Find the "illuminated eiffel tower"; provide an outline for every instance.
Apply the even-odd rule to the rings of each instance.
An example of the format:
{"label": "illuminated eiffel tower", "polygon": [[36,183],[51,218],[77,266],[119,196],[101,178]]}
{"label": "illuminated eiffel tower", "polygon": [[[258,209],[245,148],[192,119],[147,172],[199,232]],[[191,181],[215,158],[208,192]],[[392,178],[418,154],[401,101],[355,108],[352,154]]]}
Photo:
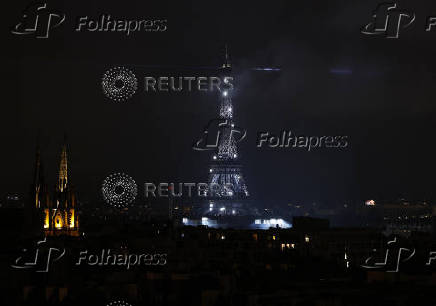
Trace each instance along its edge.
{"label": "illuminated eiffel tower", "polygon": [[[245,137],[245,133],[235,126],[233,119],[234,117],[234,109],[232,101],[232,91],[233,85],[227,89],[221,90],[220,95],[219,122],[218,129],[218,137],[216,149],[213,155],[209,170],[209,185],[207,193],[208,201],[208,206],[205,212],[206,215],[244,215],[248,214],[248,210],[246,206],[249,195],[247,187],[242,172],[242,167],[239,163],[239,157],[237,147],[237,142]],[[222,79],[227,85],[232,79],[232,68],[226,46],[225,61],[221,68],[222,74]]]}

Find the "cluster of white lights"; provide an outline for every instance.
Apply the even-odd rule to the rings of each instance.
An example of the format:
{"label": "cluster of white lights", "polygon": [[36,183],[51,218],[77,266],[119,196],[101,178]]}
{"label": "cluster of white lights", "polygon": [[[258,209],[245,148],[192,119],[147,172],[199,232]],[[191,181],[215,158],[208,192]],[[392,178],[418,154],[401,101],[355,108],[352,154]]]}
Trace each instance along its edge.
{"label": "cluster of white lights", "polygon": [[116,300],[118,301],[113,301],[107,304],[107,306],[133,306],[125,301],[121,300]]}
{"label": "cluster of white lights", "polygon": [[274,224],[283,225],[285,223],[283,219],[278,219],[272,218],[270,219],[257,219],[255,220],[255,224],[267,224],[267,225],[271,224],[276,225]]}
{"label": "cluster of white lights", "polygon": [[135,199],[137,195],[137,185],[135,181],[129,176],[123,173],[116,173],[108,176],[104,181],[102,185],[102,192],[104,200],[110,205],[119,208],[124,208],[131,204]]}
{"label": "cluster of white lights", "polygon": [[227,97],[228,93],[227,91],[224,91],[223,94],[224,97]]}
{"label": "cluster of white lights", "polygon": [[120,102],[125,101],[131,97],[136,91],[138,87],[138,82],[136,77],[134,73],[128,69],[121,67],[114,67],[104,73],[102,80],[102,88],[105,95],[109,98],[115,101]]}

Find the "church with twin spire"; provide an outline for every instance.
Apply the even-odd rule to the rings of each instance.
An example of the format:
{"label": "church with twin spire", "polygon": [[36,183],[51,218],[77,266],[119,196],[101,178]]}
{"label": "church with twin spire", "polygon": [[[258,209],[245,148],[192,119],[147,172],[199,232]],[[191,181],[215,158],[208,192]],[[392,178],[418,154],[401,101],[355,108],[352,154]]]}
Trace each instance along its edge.
{"label": "church with twin spire", "polygon": [[68,147],[65,139],[61,149],[58,171],[57,181],[52,194],[47,187],[44,177],[43,165],[41,159],[41,155],[39,145],[37,149],[35,165],[34,180],[32,187],[32,204],[36,219],[36,226],[43,230],[45,236],[59,236],[63,235],[70,236],[79,236],[79,219],[76,207],[76,196],[69,175]]}

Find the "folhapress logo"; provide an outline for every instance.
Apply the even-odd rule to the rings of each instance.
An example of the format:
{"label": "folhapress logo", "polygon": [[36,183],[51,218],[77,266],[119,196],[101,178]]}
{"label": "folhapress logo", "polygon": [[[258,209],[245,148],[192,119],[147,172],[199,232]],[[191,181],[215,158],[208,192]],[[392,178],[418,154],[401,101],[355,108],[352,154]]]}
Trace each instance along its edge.
{"label": "folhapress logo", "polygon": [[[409,261],[415,254],[416,249],[403,248],[398,245],[397,236],[392,240],[387,242],[387,249],[385,253],[384,260],[380,262],[375,262],[373,256],[371,256],[365,260],[365,264],[360,266],[367,269],[382,269],[388,272],[399,272],[400,268],[400,264]],[[377,252],[374,249],[373,252]]]}
{"label": "folhapress logo", "polygon": [[[373,21],[364,26],[361,31],[362,34],[374,36],[380,36],[386,38],[396,39],[400,37],[400,32],[405,29],[410,27],[414,23],[416,18],[415,13],[398,9],[397,3],[383,3],[378,5],[372,16],[373,17]],[[425,31],[430,32],[436,29],[436,16],[428,16],[425,22]]]}
{"label": "folhapress logo", "polygon": [[398,38],[400,33],[400,29],[404,29],[410,26],[415,20],[415,14],[413,13],[398,9],[396,3],[383,3],[378,5],[376,9],[373,13],[373,21],[368,24],[364,26],[361,32],[367,35],[379,35],[384,36],[387,38]]}
{"label": "folhapress logo", "polygon": [[38,38],[44,39],[48,38],[51,30],[58,27],[64,22],[65,18],[65,14],[58,12],[52,11],[48,9],[47,3],[39,2],[30,4],[22,13],[21,21],[12,28],[11,33],[18,35],[26,35]]}
{"label": "folhapress logo", "polygon": [[[167,19],[159,18],[142,18],[129,19],[113,17],[109,14],[102,14],[96,17],[88,16],[73,16],[69,15],[69,20],[76,20],[73,31],[77,32],[98,33],[104,32],[113,33],[124,33],[127,37],[133,33],[140,33],[165,32],[168,28],[167,23]],[[50,0],[33,2],[27,7],[23,11],[19,22],[12,27],[11,33],[17,35],[24,35],[29,37],[44,38],[48,38],[52,30],[64,23],[66,15],[53,9],[48,3],[51,3]],[[69,26],[73,25],[70,21]]]}
{"label": "folhapress logo", "polygon": [[[214,149],[218,148],[224,136],[228,136],[224,138],[229,140],[231,142],[238,143],[245,139],[247,134],[246,130],[240,127],[236,127],[229,119],[217,118],[209,121],[209,122],[203,131],[203,133],[199,140],[195,141],[193,145],[193,149],[199,151],[216,150]],[[222,135],[228,131],[229,135]],[[235,159],[238,156],[234,156]],[[213,158],[216,159],[216,157]]]}
{"label": "folhapress logo", "polygon": [[23,254],[16,259],[14,263],[10,266],[15,269],[32,269],[37,272],[41,272],[45,273],[49,272],[50,267],[52,263],[57,261],[61,259],[65,254],[65,249],[52,248],[44,247],[47,241],[45,237],[43,240],[37,242],[37,248],[33,254],[29,254],[27,249],[23,249]]}

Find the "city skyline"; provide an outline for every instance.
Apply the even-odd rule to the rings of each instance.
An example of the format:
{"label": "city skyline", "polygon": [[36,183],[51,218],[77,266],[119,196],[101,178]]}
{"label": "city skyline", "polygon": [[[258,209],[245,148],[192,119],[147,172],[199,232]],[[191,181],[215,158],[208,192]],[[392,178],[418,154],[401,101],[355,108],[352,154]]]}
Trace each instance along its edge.
{"label": "city skyline", "polygon": [[[55,32],[48,40],[17,40],[14,36],[5,37],[11,61],[4,65],[9,76],[5,83],[6,117],[2,122],[7,129],[3,139],[6,149],[2,151],[2,159],[8,161],[3,170],[1,194],[15,193],[26,194],[28,181],[37,133],[41,131],[41,147],[45,158],[52,160],[62,133],[67,131],[73,148],[74,172],[82,198],[91,201],[99,199],[98,189],[102,179],[114,171],[123,171],[142,181],[207,181],[207,174],[191,165],[207,163],[208,157],[192,152],[191,145],[203,127],[205,118],[213,118],[217,103],[216,92],[151,93],[139,92],[124,104],[113,103],[102,94],[100,82],[105,70],[118,65],[123,65],[142,75],[158,76],[207,75],[202,67],[221,66],[225,42],[230,46],[238,88],[235,92],[235,108],[238,114],[238,124],[247,129],[247,139],[240,144],[252,196],[262,203],[282,207],[293,202],[341,202],[353,200],[410,198],[435,201],[432,177],[436,171],[433,159],[436,149],[431,141],[434,122],[436,93],[433,89],[436,62],[429,41],[431,33],[410,29],[416,39],[412,44],[407,32],[397,40],[373,39],[360,33],[360,28],[370,22],[370,13],[377,5],[363,3],[355,6],[332,3],[339,13],[328,10],[337,22],[305,10],[303,4],[292,5],[279,2],[282,10],[275,8],[260,10],[261,4],[253,4],[252,15],[230,15],[227,23],[217,22],[221,17],[207,12],[197,18],[211,25],[209,29],[193,28],[174,11],[167,14],[168,30],[145,38],[134,32],[128,37],[111,34],[83,32],[69,33],[65,27],[61,29],[65,42]],[[258,133],[278,134],[284,130],[306,136],[347,135],[349,146],[343,150],[316,149],[309,152],[295,148],[256,148]],[[408,6],[417,10],[422,8],[432,12],[432,5],[429,1]],[[174,28],[169,27],[171,21],[185,26],[183,39]],[[280,71],[252,71],[257,67],[280,67]],[[307,26],[312,13],[321,24]],[[163,5],[148,7],[163,16]],[[234,4],[233,12],[243,12],[245,5]],[[209,38],[207,45],[195,39],[202,35]],[[79,15],[80,7],[71,8],[70,15]],[[179,11],[188,13],[186,7],[177,4]],[[302,25],[297,31],[288,31],[297,24]],[[116,8],[116,4],[109,4],[108,11]],[[81,45],[94,46],[85,51]],[[246,37],[246,43],[240,43],[240,37]],[[48,165],[48,171],[54,171],[54,165]],[[93,40],[99,34],[99,45]],[[251,24],[250,32],[243,24]],[[17,16],[10,16],[13,25]],[[287,10],[288,17],[279,12]]]}

